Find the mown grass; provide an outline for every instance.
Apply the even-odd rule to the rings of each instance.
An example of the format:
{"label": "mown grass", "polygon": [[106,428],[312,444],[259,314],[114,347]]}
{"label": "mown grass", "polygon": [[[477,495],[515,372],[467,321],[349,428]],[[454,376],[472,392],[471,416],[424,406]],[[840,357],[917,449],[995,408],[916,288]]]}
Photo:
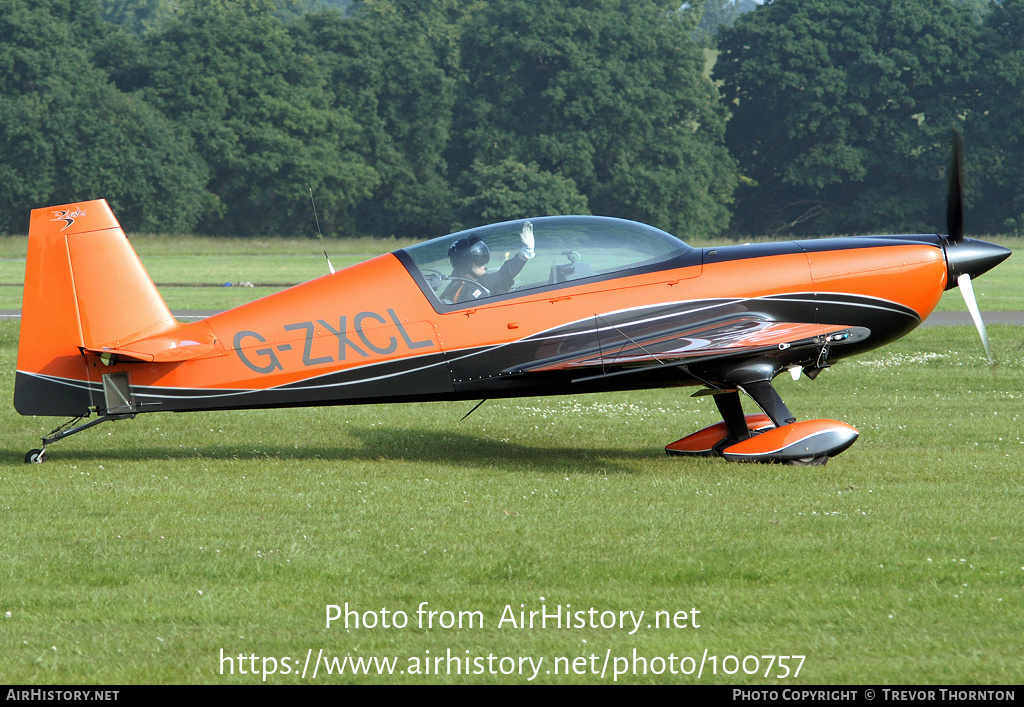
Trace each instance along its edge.
{"label": "mown grass", "polygon": [[[53,420],[20,417],[7,406],[0,431],[0,538],[0,681],[10,683],[253,683],[261,678],[238,674],[238,655],[291,657],[299,667],[307,655],[396,656],[402,670],[416,657],[544,656],[539,683],[611,682],[611,664],[606,676],[546,674],[556,657],[622,657],[719,656],[806,655],[798,679],[704,672],[699,683],[1020,683],[1020,637],[1024,628],[1024,551],[1020,522],[1024,356],[1020,328],[991,327],[1001,364],[993,376],[969,327],[921,329],[892,346],[831,368],[814,382],[777,379],[784,398],[799,416],[844,419],[862,430],[858,444],[820,469],[665,458],[663,444],[716,419],[711,401],[668,390],[489,402],[461,424],[467,403],[150,415],[102,426],[55,444],[47,464],[27,466],[20,460]],[[497,627],[504,608],[538,610],[541,604],[587,610],[699,611],[700,628],[620,630]],[[526,682],[521,675],[324,676],[271,675],[266,682]],[[406,629],[325,627],[325,606],[346,603],[362,612],[406,611],[411,621]],[[414,612],[423,601],[433,610],[480,611],[484,627],[418,629]],[[0,322],[3,395],[10,400],[18,325]],[[695,675],[622,675],[620,681],[695,683]],[[220,674],[221,650],[235,659],[234,674]]]}

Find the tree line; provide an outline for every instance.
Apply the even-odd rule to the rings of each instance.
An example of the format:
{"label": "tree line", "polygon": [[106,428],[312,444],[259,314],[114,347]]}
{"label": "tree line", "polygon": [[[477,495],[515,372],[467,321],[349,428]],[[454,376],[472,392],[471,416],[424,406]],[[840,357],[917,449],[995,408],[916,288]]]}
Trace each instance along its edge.
{"label": "tree line", "polygon": [[731,113],[725,141],[744,175],[736,196],[732,228],[739,232],[863,232],[881,229],[931,231],[944,228],[946,176],[950,159],[952,127],[962,132],[967,145],[965,181],[967,228],[975,232],[1004,233],[1024,230],[1024,1],[1010,0],[776,0],[737,20],[733,27],[721,32],[715,73]]}
{"label": "tree line", "polygon": [[[939,228],[950,127],[961,129],[968,143],[968,226],[975,230],[1020,231],[1024,219],[1024,0],[772,0],[738,17],[729,0],[681,4],[676,0],[371,0],[326,2],[257,0],[0,0],[0,233],[24,233],[31,207],[104,197],[129,231],[186,232],[232,235],[307,235],[313,232],[312,198],[325,234],[429,237],[485,222],[542,214],[591,213],[645,221],[681,236]],[[716,34],[707,17],[728,18]]]}

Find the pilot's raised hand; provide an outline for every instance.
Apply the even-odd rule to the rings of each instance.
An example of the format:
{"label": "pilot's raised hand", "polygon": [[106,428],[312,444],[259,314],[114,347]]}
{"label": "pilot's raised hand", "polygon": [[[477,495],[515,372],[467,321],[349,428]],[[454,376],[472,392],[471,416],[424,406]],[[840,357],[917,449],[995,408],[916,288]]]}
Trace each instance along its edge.
{"label": "pilot's raised hand", "polygon": [[520,236],[522,245],[520,253],[527,259],[532,259],[535,255],[535,240],[532,223],[528,221],[524,223]]}

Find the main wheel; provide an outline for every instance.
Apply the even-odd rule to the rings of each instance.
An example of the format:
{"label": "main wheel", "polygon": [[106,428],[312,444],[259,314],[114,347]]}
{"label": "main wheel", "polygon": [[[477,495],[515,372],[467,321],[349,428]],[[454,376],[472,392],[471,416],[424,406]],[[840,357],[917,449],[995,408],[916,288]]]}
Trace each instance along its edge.
{"label": "main wheel", "polygon": [[37,464],[45,462],[45,449],[32,449],[26,455],[24,461],[27,464]]}
{"label": "main wheel", "polygon": [[825,455],[786,460],[787,465],[800,466],[823,466],[827,464],[830,458],[826,453]]}

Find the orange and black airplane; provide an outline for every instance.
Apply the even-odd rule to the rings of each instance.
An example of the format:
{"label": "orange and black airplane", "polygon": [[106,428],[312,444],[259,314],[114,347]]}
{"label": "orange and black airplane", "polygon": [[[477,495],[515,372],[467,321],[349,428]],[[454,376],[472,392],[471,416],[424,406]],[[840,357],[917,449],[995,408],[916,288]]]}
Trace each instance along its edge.
{"label": "orange and black airplane", "polygon": [[[835,361],[877,348],[910,332],[930,314],[944,291],[958,285],[972,305],[971,279],[1000,263],[1011,251],[996,245],[963,237],[958,166],[950,186],[949,235],[870,236],[696,248],[658,229],[630,221],[590,216],[555,216],[494,224],[442,237],[381,256],[198,321],[180,322],[171,314],[105,201],[92,201],[32,211],[14,400],[20,414],[75,417],[43,438],[43,446],[26,454],[26,462],[42,462],[51,443],[100,423],[153,412],[454,400],[581,393],[674,386],[699,386],[714,398],[724,421],[668,445],[669,454],[719,456],[729,460],[820,464],[851,446],[859,433],[850,425],[832,420],[796,420],[771,383],[783,370],[813,378]],[[751,397],[763,413],[744,414],[740,391]]]}

